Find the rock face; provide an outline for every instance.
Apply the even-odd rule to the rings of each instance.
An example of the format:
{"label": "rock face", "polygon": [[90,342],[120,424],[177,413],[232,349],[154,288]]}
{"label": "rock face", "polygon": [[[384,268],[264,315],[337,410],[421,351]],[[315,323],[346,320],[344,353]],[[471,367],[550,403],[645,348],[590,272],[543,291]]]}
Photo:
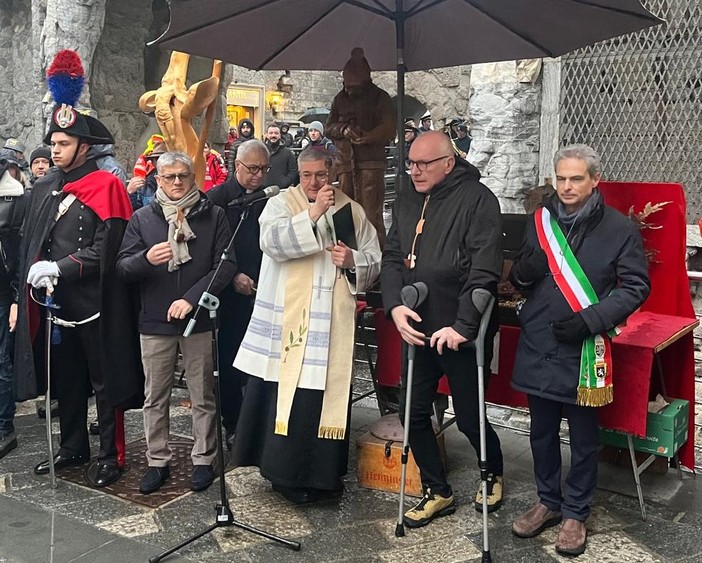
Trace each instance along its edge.
{"label": "rock face", "polygon": [[41,83],[43,74],[40,55],[36,48],[39,41],[41,26],[45,16],[45,2],[27,2],[23,0],[11,0],[0,3],[0,66],[3,70],[0,80],[0,138],[15,137],[26,143],[28,150],[38,144],[42,132],[41,101],[44,95],[45,89]]}
{"label": "rock face", "polygon": [[[405,77],[405,94],[413,97],[422,102],[431,113],[435,128],[440,128],[444,123],[446,118],[455,116],[468,117],[469,113],[471,73],[471,66],[450,67],[452,68],[434,69],[428,71],[407,73]],[[394,96],[397,91],[395,72],[378,72],[373,74],[373,78],[376,84]]]}
{"label": "rock face", "polygon": [[499,198],[503,212],[512,213],[524,212],[521,205],[522,195],[518,192],[523,188],[538,185],[540,114],[540,103],[541,89],[540,82],[518,82],[516,62],[503,62],[475,65],[471,77],[470,120],[473,139],[468,160],[478,167],[483,176],[483,181]]}

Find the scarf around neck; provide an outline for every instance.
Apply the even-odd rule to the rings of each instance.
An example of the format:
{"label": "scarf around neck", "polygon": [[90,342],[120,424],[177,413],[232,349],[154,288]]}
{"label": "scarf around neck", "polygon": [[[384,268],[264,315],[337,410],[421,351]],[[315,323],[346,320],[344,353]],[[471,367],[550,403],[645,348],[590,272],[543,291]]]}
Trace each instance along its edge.
{"label": "scarf around neck", "polygon": [[190,228],[186,217],[190,211],[200,200],[200,191],[194,187],[191,191],[179,200],[170,200],[160,186],[156,191],[156,199],[160,205],[168,225],[168,239],[173,255],[168,264],[168,271],[172,272],[179,269],[181,265],[191,260],[187,242],[197,237]]}

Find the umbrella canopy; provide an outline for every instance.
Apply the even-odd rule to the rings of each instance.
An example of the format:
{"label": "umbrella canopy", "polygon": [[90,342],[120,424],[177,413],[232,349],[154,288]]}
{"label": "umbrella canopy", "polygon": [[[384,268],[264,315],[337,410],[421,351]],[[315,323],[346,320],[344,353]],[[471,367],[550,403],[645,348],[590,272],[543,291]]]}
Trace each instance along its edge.
{"label": "umbrella canopy", "polygon": [[397,68],[396,47],[404,45],[404,65],[406,71],[526,58],[554,57],[596,42],[649,27],[661,21],[644,9],[638,0],[236,0],[171,0],[171,25],[159,42],[162,47],[227,61],[252,69],[293,70],[341,70],[348,59],[352,48],[361,46],[372,70],[393,70]]}
{"label": "umbrella canopy", "polygon": [[330,109],[318,107],[314,107],[312,108],[308,108],[298,120],[303,123],[308,124],[314,121],[319,121],[324,123],[330,113]]}
{"label": "umbrella canopy", "polygon": [[[662,22],[642,7],[638,0],[217,0],[169,0],[171,13],[170,28],[156,41],[162,47],[229,62],[256,70],[341,70],[355,47],[361,47],[372,70],[397,70],[397,97],[404,101],[404,72],[504,60],[555,57],[602,40],[644,29]],[[398,160],[403,163],[405,156],[403,133],[404,109],[401,102],[397,108]],[[400,174],[398,190],[402,190],[406,177]]]}

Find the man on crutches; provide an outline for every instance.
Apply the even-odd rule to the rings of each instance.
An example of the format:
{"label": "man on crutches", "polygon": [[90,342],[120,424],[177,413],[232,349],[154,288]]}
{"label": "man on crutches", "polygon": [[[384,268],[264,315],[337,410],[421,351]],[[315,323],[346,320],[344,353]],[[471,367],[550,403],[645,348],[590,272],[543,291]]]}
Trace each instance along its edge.
{"label": "man on crutches", "polygon": [[[401,193],[394,204],[393,221],[384,252],[381,279],[384,307],[395,323],[404,341],[416,346],[409,422],[409,444],[420,471],[424,494],[420,502],[404,514],[404,524],[412,528],[424,526],[437,517],[455,512],[453,491],[447,480],[431,423],[432,406],[440,377],[446,373],[449,380],[458,427],[468,438],[478,455],[480,451],[478,371],[474,346],[460,345],[475,341],[482,316],[472,299],[475,289],[483,289],[495,296],[502,267],[500,210],[497,199],[487,187],[479,182],[480,175],[475,167],[455,156],[448,138],[439,132],[430,132],[420,135],[409,150],[409,169],[415,189]],[[487,506],[490,512],[501,507],[503,464],[499,437],[486,421]],[[428,286],[428,298],[413,311],[402,304],[401,293],[403,286],[421,281]],[[484,341],[485,351],[484,365],[489,366],[492,355],[492,341],[497,330],[496,310],[493,311]],[[482,486],[476,495],[475,508],[482,511],[483,495]],[[403,387],[407,385],[406,366],[403,366]],[[399,411],[402,417],[405,405],[403,400]]]}

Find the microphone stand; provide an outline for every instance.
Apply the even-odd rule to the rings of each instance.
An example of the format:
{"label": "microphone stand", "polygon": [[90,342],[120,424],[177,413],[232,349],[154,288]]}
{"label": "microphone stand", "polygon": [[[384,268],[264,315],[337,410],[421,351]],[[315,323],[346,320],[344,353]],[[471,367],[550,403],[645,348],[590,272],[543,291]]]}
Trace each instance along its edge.
{"label": "microphone stand", "polygon": [[219,306],[219,298],[212,294],[211,290],[224,262],[228,260],[233,251],[235,239],[244,220],[248,217],[250,206],[246,206],[240,216],[239,221],[227,246],[223,252],[216,269],[206,289],[201,295],[195,313],[188,323],[183,336],[188,337],[193,332],[199,316],[203,309],[208,310],[211,323],[211,335],[215,398],[217,460],[219,467],[220,502],[215,507],[216,514],[214,523],[201,531],[162,553],[149,559],[149,563],[156,563],[203,536],[220,527],[234,526],[283,544],[295,551],[299,551],[301,547],[300,542],[286,539],[236,520],[230,507],[227,495],[224,474],[225,469],[222,434],[221,409],[221,399],[219,373],[219,346],[217,330],[217,313]]}

